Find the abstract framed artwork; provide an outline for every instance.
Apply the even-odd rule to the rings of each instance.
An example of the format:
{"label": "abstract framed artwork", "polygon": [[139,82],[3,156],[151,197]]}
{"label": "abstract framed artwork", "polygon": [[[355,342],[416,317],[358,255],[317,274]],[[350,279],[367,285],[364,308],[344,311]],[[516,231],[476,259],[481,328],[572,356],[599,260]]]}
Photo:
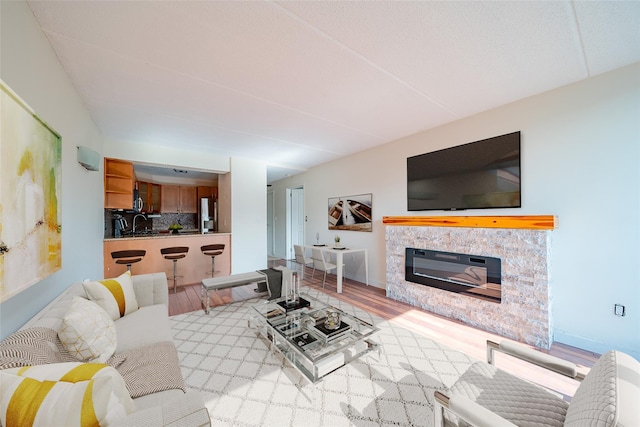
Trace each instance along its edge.
{"label": "abstract framed artwork", "polygon": [[343,230],[372,232],[372,193],[351,196],[334,197],[328,199],[328,226],[329,230]]}
{"label": "abstract framed artwork", "polygon": [[24,101],[0,80],[0,279],[0,303],[5,301],[60,269],[62,264],[61,243],[61,139],[60,135],[38,117]]}

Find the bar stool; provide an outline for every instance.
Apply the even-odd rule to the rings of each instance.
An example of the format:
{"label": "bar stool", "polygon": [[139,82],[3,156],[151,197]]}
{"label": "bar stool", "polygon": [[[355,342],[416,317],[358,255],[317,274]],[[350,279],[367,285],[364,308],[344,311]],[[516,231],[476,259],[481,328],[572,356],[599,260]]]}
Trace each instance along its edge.
{"label": "bar stool", "polygon": [[146,253],[146,250],[123,250],[121,251],[117,251],[111,252],[112,259],[114,260],[116,264],[125,265],[127,266],[127,271],[131,271],[131,265],[138,262],[142,260]]}
{"label": "bar stool", "polygon": [[211,277],[214,277],[215,273],[215,257],[223,253],[225,248],[225,244],[211,244],[207,245],[201,246],[201,250],[203,254],[211,257],[212,264]]}
{"label": "bar stool", "polygon": [[161,249],[161,253],[165,259],[172,260],[173,262],[173,278],[174,288],[174,294],[177,293],[177,279],[184,276],[177,276],[177,261],[180,259],[185,258],[188,251],[190,247],[169,247]]}

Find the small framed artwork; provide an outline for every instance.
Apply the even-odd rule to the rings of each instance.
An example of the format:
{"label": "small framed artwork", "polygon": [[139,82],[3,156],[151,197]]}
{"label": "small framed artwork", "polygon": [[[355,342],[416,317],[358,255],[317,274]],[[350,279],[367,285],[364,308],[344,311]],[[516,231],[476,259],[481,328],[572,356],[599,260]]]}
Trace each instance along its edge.
{"label": "small framed artwork", "polygon": [[328,226],[329,230],[343,230],[372,232],[372,193],[350,196],[334,197],[328,199]]}

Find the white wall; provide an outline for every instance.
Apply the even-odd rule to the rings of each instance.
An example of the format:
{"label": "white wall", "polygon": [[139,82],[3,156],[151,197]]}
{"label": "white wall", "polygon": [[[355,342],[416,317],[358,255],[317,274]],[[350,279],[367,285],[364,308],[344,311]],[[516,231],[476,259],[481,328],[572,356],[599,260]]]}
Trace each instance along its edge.
{"label": "white wall", "polygon": [[107,140],[105,144],[105,149],[104,156],[142,163],[151,164],[157,164],[165,166],[185,167],[193,170],[197,170],[220,173],[226,173],[230,171],[230,158],[225,156],[219,156],[206,152],[186,149],[183,147],[173,147],[159,146],[147,144],[133,144],[120,141],[111,140]]}
{"label": "white wall", "polygon": [[[304,185],[308,221],[306,233],[307,243],[313,243],[316,231],[320,232],[322,241],[331,242],[334,232],[329,232],[327,224],[327,197],[373,192],[373,233],[339,232],[346,246],[369,248],[370,283],[385,288],[384,226],[380,223],[383,216],[410,215],[406,208],[406,157],[519,130],[522,134],[522,186],[523,205],[521,209],[475,210],[460,212],[425,211],[422,215],[502,215],[553,214],[559,217],[559,228],[552,232],[552,315],[555,340],[601,353],[612,347],[640,357],[640,239],[640,65],[631,66],[464,119],[314,168],[308,172],[274,183],[277,235],[284,235],[284,204],[282,195],[287,187]],[[613,315],[614,302],[624,304],[628,313],[624,318]],[[347,271],[347,276],[365,281],[360,267],[353,271]],[[277,239],[277,254],[284,253],[283,239]]]}
{"label": "white wall", "polygon": [[231,165],[232,171],[230,175],[232,195],[231,206],[232,221],[231,225],[232,235],[232,274],[249,272],[266,268],[267,264],[267,251],[266,188],[266,165],[262,162],[247,159],[231,158]]}
{"label": "white wall", "polygon": [[219,183],[222,193],[228,195],[221,202],[221,213],[227,224],[220,231],[232,232],[232,270],[236,272],[250,271],[266,267],[266,166],[261,163],[215,156],[208,153],[104,140],[37,23],[25,1],[8,2],[0,1],[0,78],[26,102],[39,116],[56,130],[62,137],[62,269],[0,305],[0,340],[17,329],[71,284],[85,278],[98,279],[103,277],[103,263],[104,195],[102,162],[100,172],[88,172],[76,162],[76,145],[91,147],[103,156],[220,172],[235,172],[222,175]]}
{"label": "white wall", "polygon": [[23,324],[32,316],[72,283],[87,278],[102,278],[103,198],[103,171],[89,172],[76,161],[76,147],[80,145],[89,147],[100,153],[104,150],[102,137],[55,55],[26,3],[22,1],[14,2],[1,1],[0,6],[0,77],[14,91],[45,121],[61,135],[62,141],[62,269],[0,305],[0,338],[5,337]]}
{"label": "white wall", "polygon": [[[640,273],[636,267],[640,258],[640,65],[635,65],[422,133],[317,168],[274,184],[276,254],[284,255],[285,187],[305,186],[306,241],[311,244],[317,231],[329,243],[335,233],[327,231],[327,198],[343,195],[373,193],[373,233],[339,232],[346,245],[369,248],[370,283],[385,287],[384,231],[380,218],[386,215],[406,215],[406,157],[521,129],[523,150],[523,208],[494,211],[466,211],[458,214],[472,215],[507,214],[557,214],[561,227],[553,232],[553,321],[556,340],[600,352],[614,347],[640,357]],[[102,172],[88,172],[76,162],[76,145],[84,145],[102,153],[104,143],[96,127],[25,2],[0,2],[0,77],[62,136],[62,181],[63,269],[0,305],[0,337],[10,334],[75,280],[102,277],[103,195]],[[264,165],[232,158],[232,270],[239,273],[266,266],[266,174]],[[361,259],[347,269],[347,275],[364,281]],[[625,318],[613,316],[613,303],[623,303],[628,310]]]}

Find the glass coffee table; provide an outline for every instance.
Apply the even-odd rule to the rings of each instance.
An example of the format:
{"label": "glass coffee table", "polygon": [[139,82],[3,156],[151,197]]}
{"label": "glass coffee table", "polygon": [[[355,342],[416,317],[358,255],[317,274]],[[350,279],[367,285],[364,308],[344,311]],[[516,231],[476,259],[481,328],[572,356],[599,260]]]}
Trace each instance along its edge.
{"label": "glass coffee table", "polygon": [[281,298],[254,305],[254,310],[249,321],[249,325],[257,328],[259,333],[270,342],[270,348],[278,351],[302,374],[314,384],[330,373],[374,350],[379,349],[379,345],[368,338],[379,330],[375,326],[304,294],[300,294],[296,304],[288,303],[286,298]]}

